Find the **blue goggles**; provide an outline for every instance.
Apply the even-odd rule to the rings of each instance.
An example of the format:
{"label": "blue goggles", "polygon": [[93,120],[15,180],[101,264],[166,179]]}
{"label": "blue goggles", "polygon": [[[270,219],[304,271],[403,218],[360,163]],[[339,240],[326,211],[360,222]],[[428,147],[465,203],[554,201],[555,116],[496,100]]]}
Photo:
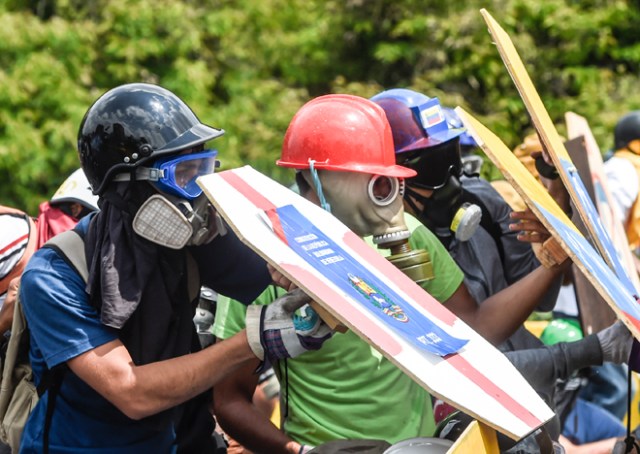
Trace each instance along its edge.
{"label": "blue goggles", "polygon": [[153,168],[158,170],[158,176],[155,183],[158,188],[163,191],[191,201],[201,195],[202,189],[196,184],[196,179],[201,176],[213,173],[220,162],[216,160],[217,154],[217,150],[206,150],[201,152],[177,156],[173,155],[165,158],[160,158],[153,163]]}

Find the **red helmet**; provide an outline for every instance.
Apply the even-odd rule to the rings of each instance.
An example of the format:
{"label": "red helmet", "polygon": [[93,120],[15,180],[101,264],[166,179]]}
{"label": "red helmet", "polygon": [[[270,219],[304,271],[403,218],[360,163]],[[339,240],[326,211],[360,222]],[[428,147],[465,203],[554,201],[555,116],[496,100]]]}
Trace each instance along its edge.
{"label": "red helmet", "polygon": [[409,178],[416,175],[415,171],[396,164],[392,133],[384,112],[378,105],[364,98],[350,95],[334,94],[318,97],[308,102],[296,113],[288,127],[284,140],[281,158],[276,163],[281,166],[302,169],[310,168],[310,161],[314,161],[314,168],[338,171],[348,171],[402,178]]}

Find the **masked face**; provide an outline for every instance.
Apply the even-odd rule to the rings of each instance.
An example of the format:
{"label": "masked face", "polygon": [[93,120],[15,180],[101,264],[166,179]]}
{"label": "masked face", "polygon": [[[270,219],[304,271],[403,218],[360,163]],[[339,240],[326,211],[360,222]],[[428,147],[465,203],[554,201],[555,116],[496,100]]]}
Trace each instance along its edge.
{"label": "masked face", "polygon": [[480,207],[464,200],[465,193],[458,178],[454,176],[450,176],[445,184],[439,188],[434,190],[419,191],[420,185],[413,187],[408,184],[405,200],[419,219],[423,223],[440,237],[446,237],[454,233],[456,238],[461,241],[467,241],[478,228],[482,214]]}
{"label": "masked face", "polygon": [[[404,214],[402,198],[403,182],[397,178],[352,172],[319,171],[320,182],[327,201],[331,207],[331,212],[359,236],[366,236],[373,235],[376,243],[386,242],[400,236],[406,238],[407,228],[404,222]],[[310,185],[315,188],[308,172],[304,172],[305,178]]]}
{"label": "masked face", "polygon": [[200,245],[212,240],[216,235],[226,233],[223,223],[196,182],[197,177],[213,173],[218,164],[216,150],[203,150],[201,145],[193,149],[185,150],[178,154],[163,157],[154,161],[151,167],[137,167],[133,176],[129,173],[115,175],[113,181],[129,181],[133,179],[140,181],[149,181],[159,193],[152,196],[141,205],[134,218],[133,229],[140,236],[159,245],[174,249],[180,249],[188,245]]}

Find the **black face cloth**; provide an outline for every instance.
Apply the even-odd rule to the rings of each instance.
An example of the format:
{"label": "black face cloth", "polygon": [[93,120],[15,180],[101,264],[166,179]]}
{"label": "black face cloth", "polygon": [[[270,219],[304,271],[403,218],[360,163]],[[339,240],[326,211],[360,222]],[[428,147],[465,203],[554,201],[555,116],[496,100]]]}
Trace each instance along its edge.
{"label": "black face cloth", "polygon": [[[87,289],[91,303],[100,313],[102,323],[119,330],[119,338],[127,349],[135,365],[142,365],[187,354],[192,351],[195,331],[192,321],[196,304],[189,299],[186,259],[186,250],[174,250],[157,245],[139,236],[133,231],[132,222],[136,212],[143,202],[157,192],[147,182],[123,182],[115,185],[113,189],[101,199],[101,211],[94,215],[85,238],[85,252],[89,269]],[[172,422],[179,428],[186,409],[208,408],[207,400],[192,403],[190,407],[178,406],[143,419],[141,423],[161,431]],[[210,429],[205,438],[210,439]]]}
{"label": "black face cloth", "polygon": [[120,339],[128,349],[136,365],[140,365],[188,353],[191,345],[192,309],[188,296],[186,272],[186,254],[184,250],[177,251],[157,245],[139,236],[133,231],[132,222],[139,205],[156,192],[147,182],[123,182],[115,185],[113,190],[105,194],[101,209],[91,221],[85,240],[85,251],[89,268],[89,277],[87,287],[91,304],[100,311],[101,323],[120,330]]}

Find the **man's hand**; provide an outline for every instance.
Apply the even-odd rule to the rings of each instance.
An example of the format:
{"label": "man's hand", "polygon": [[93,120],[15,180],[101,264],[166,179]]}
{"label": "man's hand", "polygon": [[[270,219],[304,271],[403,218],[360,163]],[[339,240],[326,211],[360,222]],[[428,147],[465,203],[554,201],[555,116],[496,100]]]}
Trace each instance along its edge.
{"label": "man's hand", "polygon": [[631,353],[632,344],[634,339],[631,333],[622,321],[618,320],[609,327],[597,333],[597,336],[600,343],[603,354],[603,362],[611,362],[617,364],[621,364],[629,362],[629,358]]}
{"label": "man's hand", "polygon": [[270,274],[273,282],[276,286],[280,287],[289,292],[298,287],[283,274],[276,269],[276,268],[269,264],[266,265]]}
{"label": "man's hand", "polygon": [[510,218],[515,221],[509,225],[510,230],[515,231],[519,231],[518,236],[518,240],[531,243],[542,243],[552,236],[551,234],[530,209],[526,209],[525,211],[515,211],[510,214]]}
{"label": "man's hand", "polygon": [[251,349],[258,358],[264,361],[265,357],[276,360],[295,357],[309,350],[318,350],[326,340],[332,336],[331,330],[308,304],[311,300],[302,290],[296,289],[265,306],[252,305],[247,308],[246,321],[247,338]]}
{"label": "man's hand", "polygon": [[520,241],[532,243],[533,250],[536,256],[543,266],[550,268],[566,263],[565,267],[569,265],[568,256],[561,246],[552,238],[550,233],[529,208],[527,210],[519,212],[511,212],[510,218],[519,221],[509,225],[510,230],[519,230],[520,232],[517,237]]}

